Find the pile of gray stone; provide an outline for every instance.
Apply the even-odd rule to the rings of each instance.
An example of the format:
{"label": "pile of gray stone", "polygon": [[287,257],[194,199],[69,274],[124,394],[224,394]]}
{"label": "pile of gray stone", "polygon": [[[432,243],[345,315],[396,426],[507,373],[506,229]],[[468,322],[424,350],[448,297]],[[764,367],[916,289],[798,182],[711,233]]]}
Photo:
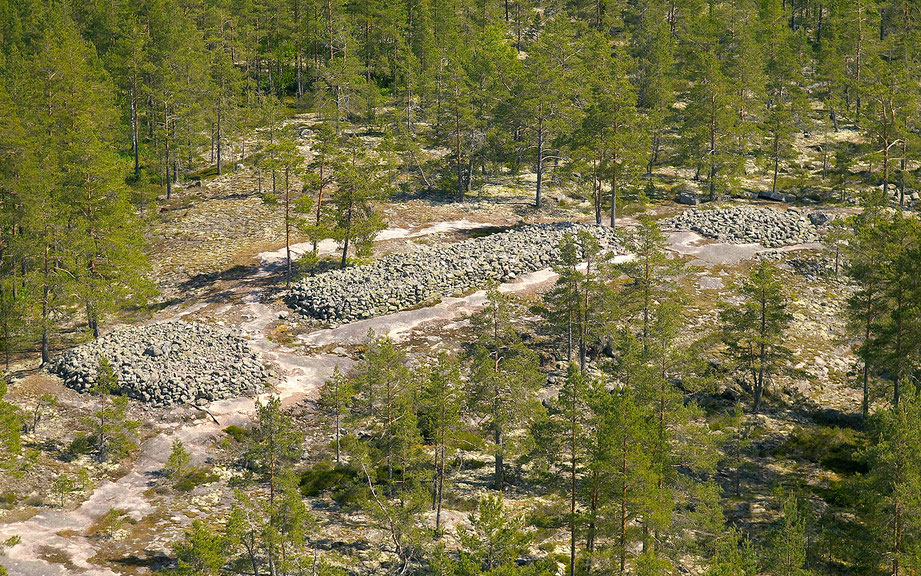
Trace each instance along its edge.
{"label": "pile of gray stone", "polygon": [[814,242],[818,240],[816,228],[805,213],[794,208],[783,210],[750,206],[734,206],[722,208],[691,208],[676,216],[662,221],[662,227],[693,231],[703,236],[730,243],[756,243],[766,247],[777,247],[796,244]]}
{"label": "pile of gray stone", "polygon": [[329,272],[304,279],[292,287],[286,297],[288,306],[305,316],[329,323],[342,323],[389,313],[483,286],[491,282],[504,282],[523,274],[551,266],[558,261],[560,241],[565,234],[587,231],[597,239],[605,253],[616,252],[618,242],[613,230],[607,227],[575,223],[562,222],[531,225],[484,237],[431,247],[424,247],[409,253],[388,255],[368,265]]}
{"label": "pile of gray stone", "polygon": [[100,357],[109,359],[118,383],[117,392],[154,405],[163,406],[178,403],[201,403],[260,392],[267,375],[261,361],[242,339],[223,329],[192,322],[176,321],[116,330],[94,341],[80,345],[61,354],[52,364],[51,371],[62,377],[68,387],[84,393],[95,385]]}

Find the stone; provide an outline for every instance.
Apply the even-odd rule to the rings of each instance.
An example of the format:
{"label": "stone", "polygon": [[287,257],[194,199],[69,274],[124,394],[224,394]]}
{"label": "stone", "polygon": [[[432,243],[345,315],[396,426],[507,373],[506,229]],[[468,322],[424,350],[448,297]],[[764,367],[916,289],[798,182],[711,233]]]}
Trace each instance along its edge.
{"label": "stone", "polygon": [[677,202],[681,204],[690,205],[696,205],[700,204],[700,196],[695,193],[685,191],[681,191],[677,197]]}
{"label": "stone", "polygon": [[781,202],[787,203],[791,203],[797,200],[796,196],[768,190],[763,190],[758,192],[758,197],[764,199]]}
{"label": "stone", "polygon": [[817,227],[824,226],[832,220],[832,216],[825,212],[820,211],[816,211],[809,214],[808,217],[810,221],[813,225]]}

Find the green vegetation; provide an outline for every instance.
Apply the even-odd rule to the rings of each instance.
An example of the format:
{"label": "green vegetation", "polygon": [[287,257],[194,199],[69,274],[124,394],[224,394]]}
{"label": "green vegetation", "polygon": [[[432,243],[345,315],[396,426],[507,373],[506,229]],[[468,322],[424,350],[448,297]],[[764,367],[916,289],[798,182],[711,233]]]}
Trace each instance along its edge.
{"label": "green vegetation", "polygon": [[[457,326],[457,342],[404,345],[370,332],[351,370],[334,371],[312,403],[289,408],[275,395],[256,402],[254,423],[223,428],[216,469],[203,448],[173,441],[156,495],[195,508],[166,570],[176,574],[413,574],[514,576],[827,574],[910,575],[921,573],[921,222],[917,216],[921,141],[921,5],[913,0],[522,0],[486,1],[152,0],[101,2],[0,0],[0,344],[7,369],[24,357],[50,365],[54,349],[100,333],[132,313],[158,307],[148,240],[172,211],[193,209],[233,178],[233,194],[262,199],[286,241],[285,279],[375,257],[373,240],[406,197],[458,219],[488,202],[463,203],[497,187],[527,195],[487,199],[512,222],[581,217],[618,228],[632,258],[613,266],[590,233],[564,237],[554,287],[525,301],[490,286],[483,309]],[[696,264],[673,253],[655,218],[675,208],[658,200],[679,191],[691,202],[756,195],[835,204],[837,220],[823,238],[834,258],[835,276],[814,281],[847,324],[827,339],[841,354],[806,395],[794,389],[810,370],[805,330],[824,330],[822,316],[800,299],[786,268],[766,256],[743,270],[722,266],[700,291],[686,290]],[[44,491],[2,493],[3,514],[54,505],[63,515],[90,483],[89,465],[109,475],[139,449],[140,426],[108,360],[102,358],[87,407],[52,392],[13,390],[0,378],[0,470],[14,482],[33,470]],[[131,528],[126,511],[113,508],[95,526],[107,537]],[[274,345],[298,345],[296,321],[277,330]],[[315,246],[295,268],[290,247],[298,235]],[[317,249],[324,239],[339,244],[333,262]],[[813,405],[834,386],[836,408]],[[210,488],[221,502],[202,513]]]}

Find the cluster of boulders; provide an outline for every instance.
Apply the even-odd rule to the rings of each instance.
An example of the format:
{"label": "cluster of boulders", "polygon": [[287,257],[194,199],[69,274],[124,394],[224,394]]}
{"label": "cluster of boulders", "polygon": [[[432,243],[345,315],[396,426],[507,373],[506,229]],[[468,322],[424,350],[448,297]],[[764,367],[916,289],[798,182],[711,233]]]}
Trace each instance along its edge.
{"label": "cluster of boulders", "polygon": [[921,194],[916,190],[906,190],[903,198],[900,190],[896,187],[891,187],[889,190],[889,196],[890,204],[897,206],[901,205],[907,208],[916,208],[921,209]]}
{"label": "cluster of boulders", "polygon": [[582,230],[588,231],[597,239],[605,252],[616,251],[617,237],[609,227],[563,222],[548,224],[535,224],[483,237],[432,247],[424,247],[409,253],[388,255],[368,265],[334,271],[307,278],[293,286],[286,297],[287,305],[306,316],[329,323],[342,323],[389,313],[483,286],[491,282],[502,282],[552,265],[558,261],[560,240],[566,233],[575,234]]}
{"label": "cluster of boulders", "polygon": [[766,247],[775,247],[812,242],[818,240],[816,228],[806,214],[794,208],[783,210],[750,206],[734,206],[723,208],[691,208],[678,215],[663,221],[663,227],[696,232],[706,237],[732,243],[756,243]]}
{"label": "cluster of boulders", "polygon": [[105,357],[112,366],[118,388],[116,392],[159,406],[181,403],[199,403],[257,393],[267,378],[267,374],[260,360],[244,340],[223,329],[192,322],[176,321],[116,330],[94,341],[80,345],[61,354],[52,365],[51,370],[63,378],[67,386],[81,392],[87,391],[95,385],[100,358]]}

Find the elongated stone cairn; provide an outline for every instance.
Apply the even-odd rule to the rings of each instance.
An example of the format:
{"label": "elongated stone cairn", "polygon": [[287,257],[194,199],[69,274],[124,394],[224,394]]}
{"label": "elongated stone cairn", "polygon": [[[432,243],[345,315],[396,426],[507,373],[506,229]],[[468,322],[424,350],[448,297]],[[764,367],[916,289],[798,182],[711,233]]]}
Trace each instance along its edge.
{"label": "elongated stone cairn", "polygon": [[662,221],[662,227],[696,232],[706,237],[730,243],[756,243],[772,248],[788,245],[813,242],[818,240],[816,228],[805,213],[796,209],[780,210],[750,206],[734,206],[723,208],[691,208],[674,217]]}
{"label": "elongated stone cairn", "polygon": [[432,247],[423,247],[410,253],[389,255],[367,265],[333,271],[303,279],[292,287],[286,297],[287,304],[302,315],[329,323],[342,323],[394,312],[447,296],[482,287],[491,282],[503,282],[524,274],[549,267],[558,261],[560,240],[567,233],[575,234],[581,230],[588,231],[599,240],[605,252],[616,252],[618,245],[617,237],[609,227],[567,222],[530,225],[491,235]]}

